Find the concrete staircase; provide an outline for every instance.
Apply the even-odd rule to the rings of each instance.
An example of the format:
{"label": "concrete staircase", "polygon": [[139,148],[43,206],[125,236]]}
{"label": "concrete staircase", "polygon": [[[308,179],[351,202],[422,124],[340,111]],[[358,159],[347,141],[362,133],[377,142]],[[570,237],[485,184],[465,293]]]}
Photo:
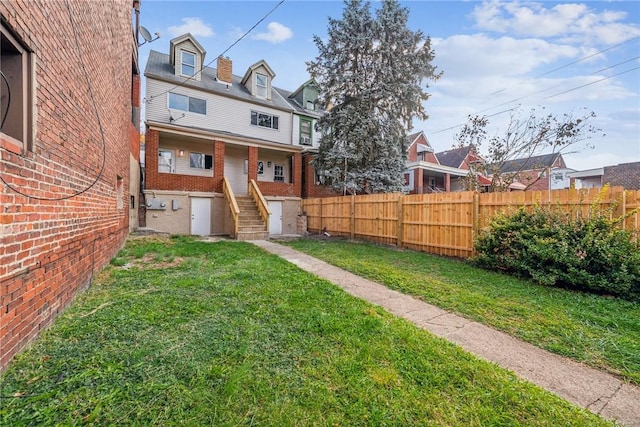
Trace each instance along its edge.
{"label": "concrete staircase", "polygon": [[237,240],[267,240],[269,236],[265,223],[261,216],[256,204],[250,196],[242,196],[236,195],[235,198],[240,211],[239,216],[238,233]]}

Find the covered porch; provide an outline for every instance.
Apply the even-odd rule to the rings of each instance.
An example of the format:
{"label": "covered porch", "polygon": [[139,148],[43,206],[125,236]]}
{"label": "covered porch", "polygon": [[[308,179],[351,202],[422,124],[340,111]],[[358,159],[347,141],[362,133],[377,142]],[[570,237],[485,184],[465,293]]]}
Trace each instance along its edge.
{"label": "covered porch", "polygon": [[409,163],[404,174],[405,178],[405,193],[414,194],[437,193],[463,191],[465,190],[463,180],[469,172],[468,170],[460,169],[422,161]]}

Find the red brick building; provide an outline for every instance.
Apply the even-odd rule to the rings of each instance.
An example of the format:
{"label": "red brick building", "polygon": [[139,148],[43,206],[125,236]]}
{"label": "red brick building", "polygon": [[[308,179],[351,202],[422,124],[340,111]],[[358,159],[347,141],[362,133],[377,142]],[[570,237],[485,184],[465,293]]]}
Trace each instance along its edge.
{"label": "red brick building", "polygon": [[1,1],[0,113],[0,201],[2,208],[0,215],[0,369],[5,368],[14,355],[37,336],[81,291],[89,286],[94,275],[103,268],[122,246],[128,234],[131,212],[137,202],[137,191],[130,192],[130,178],[137,169],[139,146],[138,120],[139,90],[137,46],[132,25],[135,1],[119,0],[108,2],[74,0],[62,1]]}

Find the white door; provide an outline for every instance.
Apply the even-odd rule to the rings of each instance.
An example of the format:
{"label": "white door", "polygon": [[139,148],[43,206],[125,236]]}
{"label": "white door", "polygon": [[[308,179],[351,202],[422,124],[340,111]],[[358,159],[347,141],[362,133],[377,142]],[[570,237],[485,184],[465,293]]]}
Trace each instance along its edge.
{"label": "white door", "polygon": [[273,235],[277,235],[282,234],[282,201],[268,201],[268,206],[271,213],[269,219],[269,234]]}
{"label": "white door", "polygon": [[211,200],[208,198],[191,198],[191,235],[199,235],[206,236],[210,234],[211,218]]}
{"label": "white door", "polygon": [[224,170],[224,174],[228,181],[235,195],[246,195],[248,187],[247,183],[248,181],[247,161],[244,159],[247,157],[245,148],[244,152],[234,149],[228,147],[225,147]]}

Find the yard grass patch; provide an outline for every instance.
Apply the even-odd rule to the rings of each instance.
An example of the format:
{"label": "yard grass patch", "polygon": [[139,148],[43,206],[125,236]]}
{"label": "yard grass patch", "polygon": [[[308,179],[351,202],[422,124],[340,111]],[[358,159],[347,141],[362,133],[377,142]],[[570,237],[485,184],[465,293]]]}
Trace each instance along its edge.
{"label": "yard grass patch", "polygon": [[617,375],[636,384],[640,383],[640,304],[609,297],[538,285],[532,282],[477,268],[463,261],[368,243],[339,240],[300,239],[286,243],[292,247],[356,274],[384,284],[389,287],[500,330],[545,349]]}
{"label": "yard grass patch", "polygon": [[77,298],[31,348],[18,355],[1,378],[0,425],[276,425],[436,425],[459,426],[507,425],[590,426],[611,424],[519,378],[495,365],[477,359],[457,347],[342,291],[337,287],[245,242],[207,243],[184,237],[171,239],[130,239],[117,258],[127,261],[111,265],[97,277],[91,288]]}

